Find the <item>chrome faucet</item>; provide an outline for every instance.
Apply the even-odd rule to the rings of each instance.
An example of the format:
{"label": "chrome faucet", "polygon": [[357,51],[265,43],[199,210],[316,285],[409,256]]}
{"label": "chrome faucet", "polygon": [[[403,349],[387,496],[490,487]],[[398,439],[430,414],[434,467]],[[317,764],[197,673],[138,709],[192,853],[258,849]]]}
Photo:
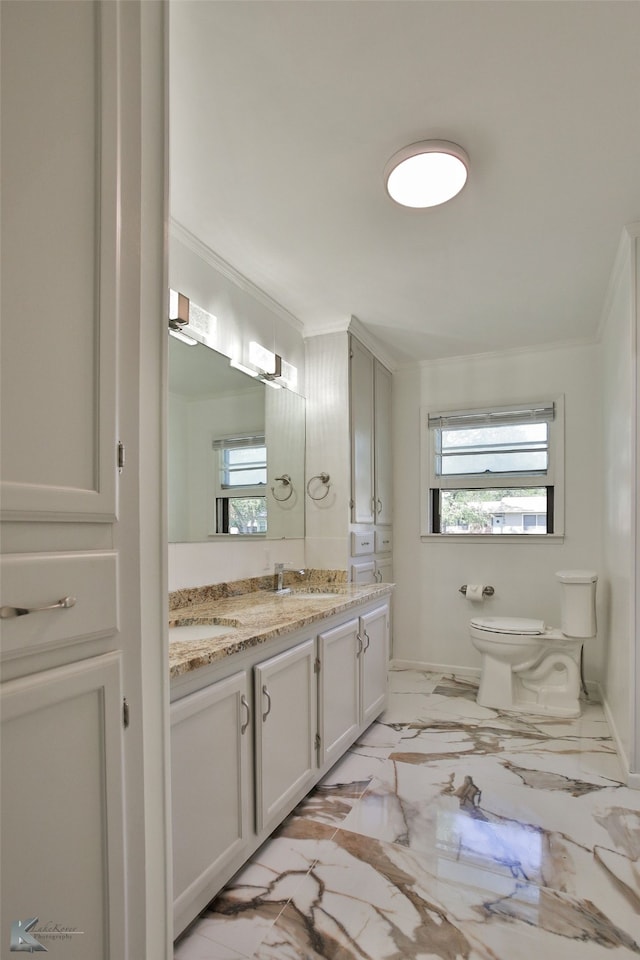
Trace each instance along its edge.
{"label": "chrome faucet", "polygon": [[[291,592],[291,588],[284,588],[284,572],[288,565],[288,562],[277,562],[274,566],[274,591],[279,594],[287,594]],[[300,575],[305,575],[305,570],[301,569],[296,571]]]}

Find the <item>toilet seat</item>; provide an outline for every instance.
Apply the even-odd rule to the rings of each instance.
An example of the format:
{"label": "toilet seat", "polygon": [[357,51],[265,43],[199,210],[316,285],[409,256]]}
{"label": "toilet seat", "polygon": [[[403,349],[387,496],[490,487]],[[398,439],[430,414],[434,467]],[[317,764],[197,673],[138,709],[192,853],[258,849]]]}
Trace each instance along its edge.
{"label": "toilet seat", "polygon": [[538,636],[545,633],[545,626],[544,621],[532,619],[520,618],[492,617],[474,618],[469,622],[471,627],[479,630],[497,634],[508,634],[512,636]]}

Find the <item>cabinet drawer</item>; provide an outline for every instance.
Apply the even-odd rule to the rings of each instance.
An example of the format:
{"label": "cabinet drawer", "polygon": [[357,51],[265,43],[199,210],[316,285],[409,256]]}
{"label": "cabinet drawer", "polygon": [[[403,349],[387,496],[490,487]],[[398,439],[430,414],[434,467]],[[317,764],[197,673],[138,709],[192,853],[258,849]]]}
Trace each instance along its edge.
{"label": "cabinet drawer", "polygon": [[383,529],[381,530],[376,530],[375,535],[375,553],[391,553],[393,546],[393,537],[391,529]]}
{"label": "cabinet drawer", "polygon": [[365,533],[351,533],[351,552],[352,556],[356,556],[372,554],[375,548],[375,537],[373,531]]}
{"label": "cabinet drawer", "polygon": [[115,552],[101,552],[6,555],[0,562],[1,586],[0,605],[31,609],[51,605],[66,597],[75,598],[75,604],[68,608],[53,609],[2,620],[3,658],[16,657],[114,634],[118,629],[117,590],[117,556]]}

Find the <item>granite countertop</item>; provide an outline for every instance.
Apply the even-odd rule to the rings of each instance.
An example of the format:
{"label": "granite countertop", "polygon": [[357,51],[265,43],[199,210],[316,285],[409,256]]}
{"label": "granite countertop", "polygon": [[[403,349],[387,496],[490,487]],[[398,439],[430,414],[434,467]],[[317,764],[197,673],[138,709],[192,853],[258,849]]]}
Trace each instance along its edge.
{"label": "granite countertop", "polygon": [[[174,679],[191,671],[263,643],[366,601],[391,592],[393,585],[384,583],[357,585],[346,581],[346,574],[341,571],[314,571],[303,578],[287,571],[284,585],[291,591],[280,595],[273,590],[273,577],[263,578],[178,591],[170,595],[169,644],[170,677]],[[195,634],[192,638],[172,639],[173,627],[190,628],[179,632]],[[207,636],[208,625],[213,635]]]}

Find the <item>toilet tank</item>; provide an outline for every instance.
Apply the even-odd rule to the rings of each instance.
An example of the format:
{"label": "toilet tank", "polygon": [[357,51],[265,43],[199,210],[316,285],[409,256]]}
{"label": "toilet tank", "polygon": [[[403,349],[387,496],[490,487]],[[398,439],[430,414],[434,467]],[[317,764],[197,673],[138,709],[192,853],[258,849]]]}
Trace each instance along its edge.
{"label": "toilet tank", "polygon": [[560,629],[565,636],[575,638],[590,638],[595,636],[597,631],[596,620],[595,595],[596,591],[597,575],[594,571],[586,570],[565,570],[556,572],[561,588],[561,622]]}

